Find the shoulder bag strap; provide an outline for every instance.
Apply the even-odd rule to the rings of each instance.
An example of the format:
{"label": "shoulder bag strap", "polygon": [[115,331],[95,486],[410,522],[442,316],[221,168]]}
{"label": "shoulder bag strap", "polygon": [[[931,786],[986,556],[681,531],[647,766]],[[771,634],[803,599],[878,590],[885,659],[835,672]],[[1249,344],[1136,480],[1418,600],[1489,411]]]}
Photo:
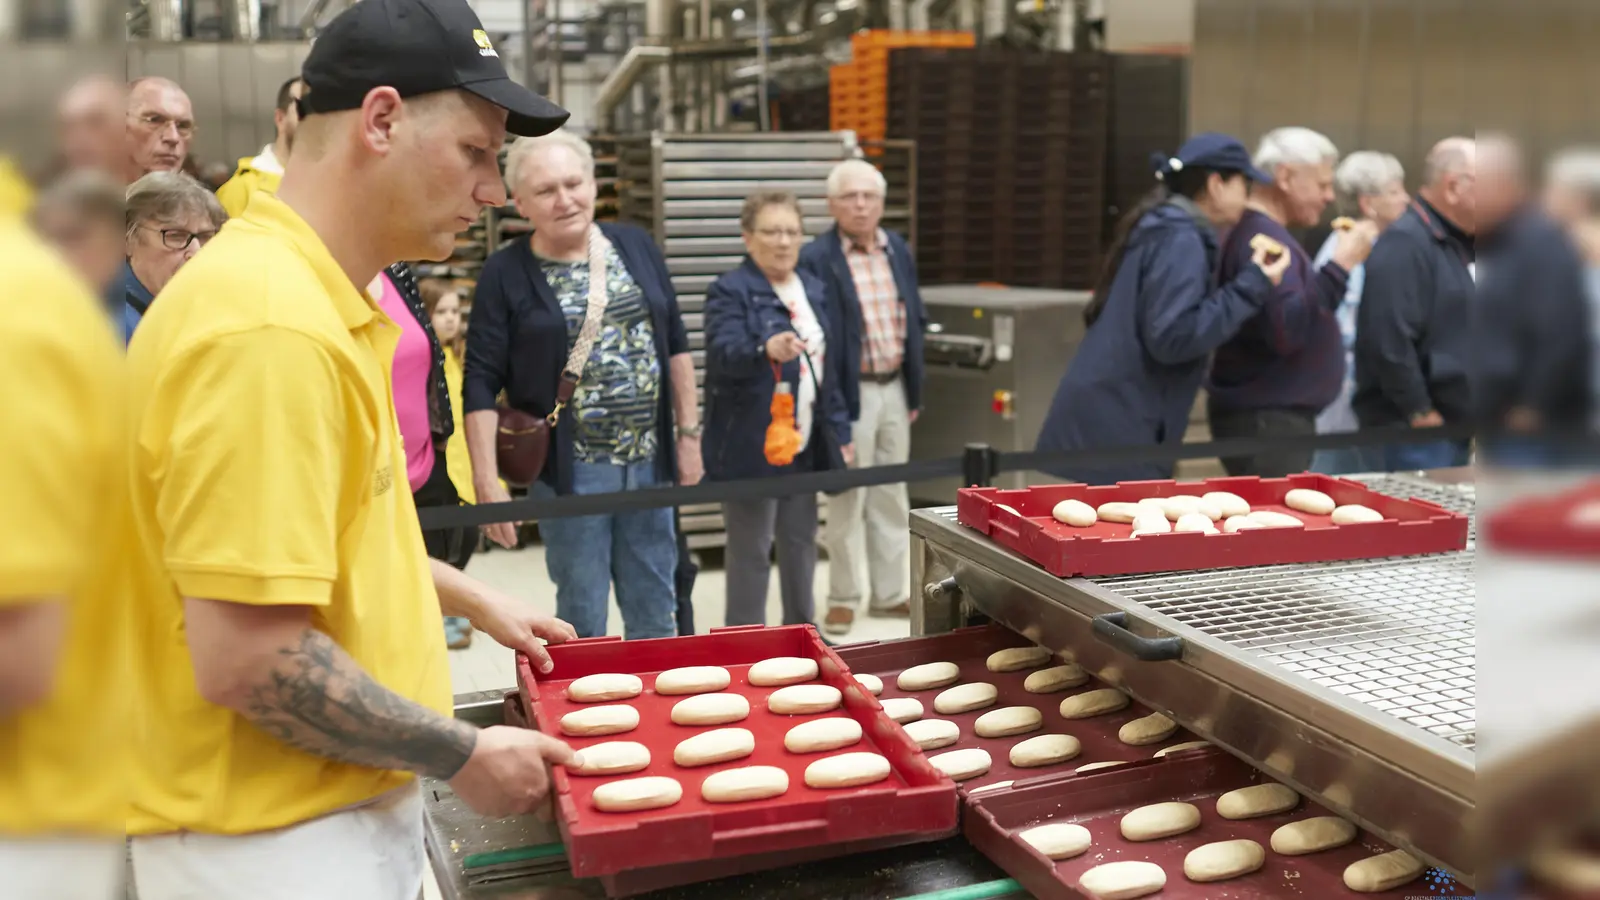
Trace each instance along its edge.
{"label": "shoulder bag strap", "polygon": [[588,242],[589,281],[585,316],[577,337],[562,374],[555,407],[546,419],[554,426],[561,412],[574,395],[603,324],[603,317],[609,301],[607,259],[611,243],[596,225],[591,225]]}

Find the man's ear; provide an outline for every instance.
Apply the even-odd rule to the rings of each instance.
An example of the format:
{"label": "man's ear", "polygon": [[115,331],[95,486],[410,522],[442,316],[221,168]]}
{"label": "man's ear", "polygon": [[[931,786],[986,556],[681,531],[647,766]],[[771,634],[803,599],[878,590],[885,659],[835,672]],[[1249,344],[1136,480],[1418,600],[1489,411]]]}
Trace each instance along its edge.
{"label": "man's ear", "polygon": [[368,149],[378,154],[387,154],[391,148],[393,131],[403,112],[403,100],[394,88],[385,86],[372,89],[364,98],[360,111],[360,130],[363,142]]}

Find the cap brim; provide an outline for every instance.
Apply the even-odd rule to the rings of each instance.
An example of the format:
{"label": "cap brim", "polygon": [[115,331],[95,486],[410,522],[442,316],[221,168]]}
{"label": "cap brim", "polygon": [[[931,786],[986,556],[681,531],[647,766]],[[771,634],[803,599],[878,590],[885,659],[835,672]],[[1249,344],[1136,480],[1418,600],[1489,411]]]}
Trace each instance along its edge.
{"label": "cap brim", "polygon": [[1253,181],[1260,184],[1269,185],[1274,183],[1274,178],[1254,166],[1250,166],[1245,169],[1244,174]]}
{"label": "cap brim", "polygon": [[560,128],[570,117],[570,112],[538,94],[506,78],[482,81],[462,85],[461,89],[474,94],[506,110],[508,114],[506,129],[509,133],[522,137],[536,137],[546,135]]}

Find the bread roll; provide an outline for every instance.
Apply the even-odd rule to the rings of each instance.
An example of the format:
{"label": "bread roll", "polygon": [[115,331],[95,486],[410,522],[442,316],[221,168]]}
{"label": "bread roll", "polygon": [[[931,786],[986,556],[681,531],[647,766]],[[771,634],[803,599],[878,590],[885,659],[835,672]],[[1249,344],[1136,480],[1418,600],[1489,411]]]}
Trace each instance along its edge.
{"label": "bread roll", "polygon": [[1124,815],[1120,824],[1121,833],[1126,840],[1139,842],[1157,840],[1182,834],[1199,827],[1202,813],[1194,805],[1182,802],[1162,802],[1141,807]]}
{"label": "bread roll", "polygon": [[675,748],[673,757],[676,764],[683,767],[695,767],[714,764],[742,758],[752,754],[755,747],[754,735],[750,730],[743,728],[722,728],[701,733],[680,742]]}
{"label": "bread roll", "polygon": [[908,737],[921,749],[925,751],[942,748],[956,743],[960,735],[959,727],[955,722],[938,719],[925,719],[918,721],[910,722],[903,727]]}
{"label": "bread roll", "polygon": [[1336,507],[1331,514],[1331,522],[1336,525],[1344,525],[1383,521],[1384,517],[1382,513],[1365,506],[1357,504],[1352,504]]}
{"label": "bread roll", "polygon": [[789,685],[811,680],[817,677],[818,667],[816,660],[800,657],[776,657],[759,661],[751,666],[747,674],[747,681],[751,686],[765,687]]}
{"label": "bread roll", "polygon": [[1062,717],[1069,719],[1087,718],[1121,710],[1129,706],[1130,698],[1119,690],[1107,688],[1094,690],[1066,698],[1060,703],[1059,712]]}
{"label": "bread roll", "polygon": [[1039,670],[1029,674],[1024,682],[1024,689],[1031,693],[1052,693],[1080,686],[1087,682],[1090,676],[1077,664],[1068,664]]}
{"label": "bread roll", "polygon": [[855,719],[844,717],[831,717],[801,723],[788,731],[784,740],[786,749],[794,753],[808,753],[832,750],[852,745],[860,741],[863,734],[862,726]]}
{"label": "bread roll", "polygon": [[1041,647],[1017,647],[996,651],[987,657],[986,666],[990,672],[1009,672],[1041,666],[1051,661],[1052,655],[1049,650]]}
{"label": "bread roll", "polygon": [[604,776],[631,773],[648,767],[652,758],[649,750],[644,744],[628,741],[608,741],[584,747],[578,755],[580,765],[567,767],[568,774],[584,776]]}
{"label": "bread roll", "polygon": [[1335,503],[1329,495],[1317,490],[1300,488],[1288,490],[1283,504],[1293,510],[1313,515],[1330,515],[1335,508]]}
{"label": "bread roll", "polygon": [[727,724],[745,719],[749,714],[749,701],[742,695],[730,693],[712,693],[691,696],[675,704],[670,715],[671,721],[678,725],[697,726]]}
{"label": "bread roll", "polygon": [[1042,727],[1043,717],[1039,710],[1030,706],[1012,706],[991,711],[980,716],[974,724],[974,731],[979,737],[990,738],[1004,737],[1034,731]]}
{"label": "bread roll", "polygon": [[642,681],[637,675],[617,673],[603,673],[581,677],[572,681],[567,687],[566,693],[569,700],[582,703],[601,702],[629,699],[639,696],[643,689]]}
{"label": "bread roll", "polygon": [[749,766],[712,773],[702,784],[701,791],[703,799],[712,803],[742,802],[769,798],[785,794],[789,785],[789,776],[782,768],[771,766]]}
{"label": "bread roll", "polygon": [[981,682],[973,682],[948,689],[936,696],[934,703],[935,711],[943,715],[954,715],[994,705],[998,697],[998,689],[992,684]]}
{"label": "bread roll", "polygon": [[625,705],[610,705],[593,707],[576,711],[563,716],[559,724],[560,730],[567,735],[577,737],[599,736],[631,731],[639,725],[639,713],[634,707]]}
{"label": "bread roll", "polygon": [[727,669],[719,666],[697,666],[671,669],[661,673],[656,677],[654,689],[658,695],[678,695],[704,693],[724,690],[731,683],[731,676]]}
{"label": "bread roll", "polygon": [[911,667],[901,672],[897,678],[897,686],[901,691],[916,692],[942,687],[956,682],[960,677],[960,670],[956,664],[948,662],[934,662]]}
{"label": "bread roll", "polygon": [[1093,526],[1098,520],[1098,515],[1095,509],[1087,504],[1075,499],[1066,499],[1055,505],[1052,511],[1052,517],[1057,521],[1070,526],[1082,528]]}
{"label": "bread roll", "polygon": [[853,752],[820,759],[807,766],[804,776],[805,783],[812,788],[827,789],[859,786],[884,780],[890,773],[890,765],[887,759],[877,753],[865,752]]}
{"label": "bread roll", "polygon": [[674,778],[658,776],[647,776],[610,782],[597,786],[592,795],[594,806],[602,812],[628,812],[660,808],[673,805],[682,798],[682,785]]}

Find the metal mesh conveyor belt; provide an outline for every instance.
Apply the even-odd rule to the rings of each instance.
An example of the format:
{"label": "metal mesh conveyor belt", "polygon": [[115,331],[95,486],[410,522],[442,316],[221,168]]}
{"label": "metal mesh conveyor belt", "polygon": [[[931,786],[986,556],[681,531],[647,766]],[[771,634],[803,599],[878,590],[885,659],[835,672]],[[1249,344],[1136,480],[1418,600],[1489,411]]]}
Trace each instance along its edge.
{"label": "metal mesh conveyor belt", "polygon": [[[1473,577],[1473,537],[1464,551],[1427,556],[1094,578],[1096,584],[1292,673],[1470,750],[1475,746],[1475,591]],[[1476,497],[1472,485],[1442,485],[1403,475],[1377,475],[1358,478],[1383,494],[1429,501],[1472,516]]]}

